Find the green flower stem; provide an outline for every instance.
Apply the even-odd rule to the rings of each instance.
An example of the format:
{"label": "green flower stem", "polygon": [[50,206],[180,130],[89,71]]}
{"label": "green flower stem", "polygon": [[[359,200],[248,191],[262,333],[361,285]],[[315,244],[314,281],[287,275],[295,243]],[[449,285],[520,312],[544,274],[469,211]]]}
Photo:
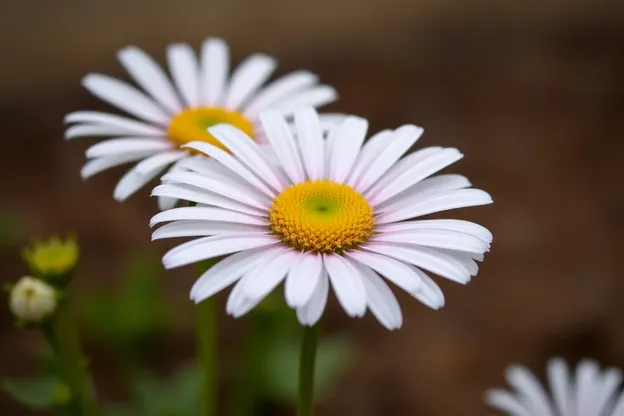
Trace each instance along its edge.
{"label": "green flower stem", "polygon": [[313,416],[314,412],[313,406],[314,404],[314,381],[315,365],[317,346],[317,334],[318,330],[316,325],[314,326],[305,326],[301,348],[300,358],[299,379],[299,386],[297,410],[297,416]]}
{"label": "green flower stem", "polygon": [[[217,389],[218,385],[217,380],[217,323],[215,309],[215,302],[214,298],[209,298],[197,304],[197,325],[198,357],[201,374],[201,415],[206,416],[217,416]],[[200,263],[200,273],[204,272],[216,262],[216,259]]]}
{"label": "green flower stem", "polygon": [[64,380],[71,390],[72,396],[71,408],[74,414],[82,416],[92,416],[99,415],[99,410],[91,377],[88,371],[87,361],[82,352],[77,329],[68,296],[64,296],[58,303],[56,312],[47,323],[43,325],[43,331],[52,347],[62,372]]}

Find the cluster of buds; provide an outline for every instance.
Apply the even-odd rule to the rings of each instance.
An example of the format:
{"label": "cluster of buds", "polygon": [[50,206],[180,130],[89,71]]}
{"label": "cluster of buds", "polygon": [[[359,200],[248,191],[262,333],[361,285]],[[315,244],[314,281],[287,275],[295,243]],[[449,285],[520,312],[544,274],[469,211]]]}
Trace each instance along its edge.
{"label": "cluster of buds", "polygon": [[46,241],[37,241],[23,251],[23,257],[32,275],[23,277],[16,283],[10,286],[9,306],[17,321],[18,325],[27,326],[37,326],[44,322],[55,313],[60,295],[71,279],[79,258],[79,248],[76,240],[73,236],[63,240],[54,236]]}

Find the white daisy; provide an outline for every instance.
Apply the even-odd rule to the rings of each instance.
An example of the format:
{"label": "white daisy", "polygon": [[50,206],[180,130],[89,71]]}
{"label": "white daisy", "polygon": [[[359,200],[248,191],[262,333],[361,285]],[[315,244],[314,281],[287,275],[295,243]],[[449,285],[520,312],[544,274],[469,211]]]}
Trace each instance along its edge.
{"label": "white daisy", "polygon": [[[117,54],[121,63],[144,92],[128,84],[105,75],[89,74],[82,79],[83,86],[96,96],[137,118],[141,121],[112,114],[92,111],[79,111],[68,114],[64,122],[73,124],[65,132],[66,139],[89,136],[110,136],[115,138],[95,144],[85,152],[89,161],[80,172],[84,179],[112,167],[131,162],[139,162],[119,181],[113,196],[118,200],[123,201],[160,173],[169,165],[191,155],[189,151],[181,150],[181,146],[192,141],[201,141],[226,149],[223,145],[205,129],[211,125],[225,123],[235,126],[257,141],[263,141],[263,134],[258,124],[258,112],[270,106],[285,115],[291,114],[295,108],[303,106],[320,106],[336,100],[334,88],[318,84],[317,76],[307,71],[292,72],[261,89],[276,67],[276,60],[260,53],[253,55],[243,61],[228,81],[229,55],[227,44],[219,39],[209,38],[203,43],[199,59],[188,44],[171,44],[167,50],[167,59],[173,83],[154,59],[137,47],[126,47]],[[159,197],[161,208],[173,206],[174,200]],[[328,114],[324,122],[331,124],[336,119]]]}
{"label": "white daisy", "polygon": [[602,371],[596,361],[586,359],[579,363],[573,375],[563,359],[555,358],[548,363],[548,382],[551,395],[547,393],[535,376],[525,367],[516,365],[508,367],[505,374],[506,380],[517,392],[510,392],[500,389],[492,389],[486,393],[486,403],[491,406],[511,416],[624,416],[624,395],[621,388],[622,372],[618,369],[612,368]]}
{"label": "white daisy", "polygon": [[163,183],[154,192],[195,202],[204,206],[177,208],[162,212],[152,218],[151,225],[170,222],[154,232],[153,239],[189,236],[203,236],[170,250],[162,259],[166,268],[174,268],[214,257],[232,254],[204,273],[192,287],[191,298],[199,302],[238,281],[227,301],[227,312],[236,317],[248,312],[285,279],[285,295],[288,305],[296,309],[299,321],[306,326],[315,324],[324,310],[330,284],[346,313],[354,317],[363,316],[367,308],[390,330],[402,325],[401,309],[395,297],[381,275],[435,310],[444,304],[443,293],[423,269],[460,283],[467,283],[479,270],[476,263],[490,247],[492,235],[485,227],[466,221],[433,219],[416,221],[407,220],[439,211],[492,203],[491,197],[483,190],[471,189],[466,177],[451,174],[427,177],[462,158],[462,154],[454,148],[428,147],[402,158],[424,131],[412,124],[380,132],[364,143],[368,122],[363,118],[347,117],[324,138],[317,113],[311,107],[295,111],[295,135],[289,130],[286,120],[272,109],[262,113],[260,119],[277,161],[273,164],[254,141],[246,139],[244,132],[226,124],[209,128],[210,133],[231,150],[231,154],[209,143],[193,142],[186,146],[210,156],[195,172],[171,172],[163,177]]}

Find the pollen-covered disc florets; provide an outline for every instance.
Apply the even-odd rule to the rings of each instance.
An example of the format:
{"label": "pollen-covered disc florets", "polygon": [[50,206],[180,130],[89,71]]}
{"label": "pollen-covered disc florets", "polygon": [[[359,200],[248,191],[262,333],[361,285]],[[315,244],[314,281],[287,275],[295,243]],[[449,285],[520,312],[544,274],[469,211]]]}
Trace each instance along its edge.
{"label": "pollen-covered disc florets", "polygon": [[367,241],[373,230],[374,222],[373,209],[369,205],[365,197],[350,186],[325,180],[317,180],[299,183],[291,186],[286,189],[274,199],[269,211],[271,230],[287,244],[300,250],[324,253],[331,252],[340,252],[344,250],[354,248]]}

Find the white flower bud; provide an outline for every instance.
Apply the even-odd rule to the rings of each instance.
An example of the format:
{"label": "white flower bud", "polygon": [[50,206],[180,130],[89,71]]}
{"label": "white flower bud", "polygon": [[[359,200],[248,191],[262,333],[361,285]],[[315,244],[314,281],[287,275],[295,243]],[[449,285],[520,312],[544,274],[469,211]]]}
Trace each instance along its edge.
{"label": "white flower bud", "polygon": [[54,288],[43,281],[29,276],[25,276],[16,283],[11,290],[10,297],[10,307],[15,317],[25,323],[38,323],[53,314],[56,308],[57,302],[57,294]]}

